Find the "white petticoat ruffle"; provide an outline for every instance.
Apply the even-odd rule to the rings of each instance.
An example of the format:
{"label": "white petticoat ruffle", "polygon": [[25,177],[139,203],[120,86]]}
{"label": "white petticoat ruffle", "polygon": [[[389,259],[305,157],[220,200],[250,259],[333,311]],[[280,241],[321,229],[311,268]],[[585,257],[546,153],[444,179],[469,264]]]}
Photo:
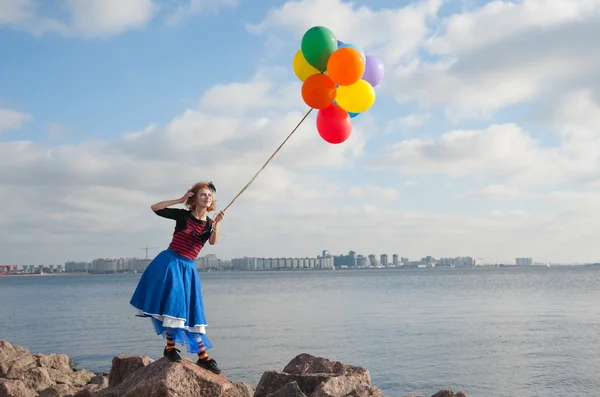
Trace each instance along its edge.
{"label": "white petticoat ruffle", "polygon": [[171,328],[175,328],[187,330],[188,332],[193,333],[206,334],[206,324],[198,324],[191,327],[185,325],[185,319],[178,318],[167,316],[150,313],[146,313],[138,309],[136,309],[138,316],[150,316],[162,322],[164,327]]}

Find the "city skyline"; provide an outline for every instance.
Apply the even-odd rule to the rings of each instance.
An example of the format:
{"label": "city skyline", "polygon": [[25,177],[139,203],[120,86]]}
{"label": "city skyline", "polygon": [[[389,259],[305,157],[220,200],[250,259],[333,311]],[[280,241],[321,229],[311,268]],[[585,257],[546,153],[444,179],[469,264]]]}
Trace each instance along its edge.
{"label": "city skyline", "polygon": [[[346,254],[333,254],[324,248],[318,255],[297,257],[285,256],[280,257],[252,256],[247,256],[232,258],[219,258],[214,254],[199,255],[194,261],[199,269],[215,267],[238,269],[268,269],[289,267],[300,268],[334,268],[415,267],[426,267],[437,266],[458,267],[512,265],[519,266],[550,265],[552,262],[536,262],[530,257],[517,257],[511,262],[485,262],[482,257],[470,256],[456,256],[436,258],[432,256],[424,256],[419,259],[413,259],[394,253],[390,255],[386,253],[374,254],[361,254],[351,250]],[[68,261],[63,264],[29,264],[25,265],[5,264],[0,264],[0,267],[30,270],[47,268],[51,269],[55,268],[78,272],[91,270],[99,272],[126,271],[143,271],[154,258],[148,256],[144,258],[131,257],[109,258],[96,258],[91,261]],[[581,264],[574,262],[552,264],[557,265],[568,265]],[[328,258],[332,259],[331,263],[327,261],[319,261]],[[149,247],[142,248],[147,252]],[[265,264],[256,264],[264,261]],[[292,260],[294,265],[290,265]]]}
{"label": "city skyline", "polygon": [[150,212],[152,203],[180,198],[198,179],[215,182],[217,210],[223,209],[248,182],[309,110],[302,98],[302,85],[291,64],[306,31],[317,24],[329,28],[340,41],[358,46],[383,62],[385,73],[371,108],[351,119],[352,129],[349,139],[338,146],[325,142],[316,130],[317,110],[312,112],[259,176],[225,213],[218,244],[202,251],[225,259],[246,256],[303,257],[316,247],[328,247],[331,252],[396,252],[408,258],[447,257],[460,252],[500,263],[531,256],[540,262],[595,262],[598,256],[597,237],[600,233],[600,88],[597,38],[600,34],[600,13],[595,1],[484,0],[476,1],[412,0],[286,0],[278,2],[167,0],[100,1],[1,0],[0,5],[0,52],[3,56],[0,83],[0,263],[54,263],[115,255],[126,257],[141,256],[140,247],[168,247],[175,223]]}

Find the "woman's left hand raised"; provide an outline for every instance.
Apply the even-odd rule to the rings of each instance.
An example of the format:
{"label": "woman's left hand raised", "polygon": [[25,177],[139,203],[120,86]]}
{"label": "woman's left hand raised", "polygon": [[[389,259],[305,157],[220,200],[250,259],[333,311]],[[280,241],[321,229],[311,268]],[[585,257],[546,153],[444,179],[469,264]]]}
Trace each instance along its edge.
{"label": "woman's left hand raised", "polygon": [[224,211],[220,211],[215,217],[213,221],[215,223],[219,223],[224,217]]}

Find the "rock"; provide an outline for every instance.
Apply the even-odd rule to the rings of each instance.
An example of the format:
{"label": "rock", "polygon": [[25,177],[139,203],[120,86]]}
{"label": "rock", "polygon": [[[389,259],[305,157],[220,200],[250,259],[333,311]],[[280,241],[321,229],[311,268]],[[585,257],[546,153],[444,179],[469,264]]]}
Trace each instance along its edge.
{"label": "rock", "polygon": [[135,356],[120,355],[113,358],[111,368],[108,379],[109,383],[108,387],[112,388],[115,387],[121,383],[128,377],[139,369],[148,365],[154,361],[146,356],[139,355]]}
{"label": "rock", "polygon": [[88,387],[90,393],[102,390],[108,386],[108,377],[95,374],[89,371],[73,369],[74,362],[65,354],[29,354],[28,350],[18,346],[14,346],[7,342],[0,340],[0,397],[56,397],[71,396],[79,391],[83,387]]}
{"label": "rock", "polygon": [[0,377],[5,377],[10,367],[14,361],[29,354],[28,350],[19,346],[14,346],[4,340],[0,340]]}
{"label": "rock", "polygon": [[37,367],[37,360],[33,356],[27,355],[21,357],[17,359],[12,362],[9,369],[6,373],[5,377],[9,379],[21,379],[21,378],[27,370]]}
{"label": "rock", "polygon": [[231,382],[222,374],[218,375],[200,367],[190,360],[185,359],[179,363],[173,363],[163,358],[143,367],[134,372],[116,387],[108,388],[93,396],[95,397],[146,397],[150,396],[173,397],[199,396],[208,397],[245,397],[239,386]]}
{"label": "rock", "polygon": [[51,354],[47,355],[35,354],[32,356],[35,357],[37,361],[39,367],[43,367],[48,368],[59,370],[65,372],[71,372],[74,365],[74,362],[65,354]]}
{"label": "rock", "polygon": [[[65,354],[32,354],[25,348],[0,340],[0,397],[185,397],[189,396],[216,397],[383,397],[381,390],[371,384],[370,372],[364,368],[306,354],[301,354],[292,359],[282,371],[270,370],[264,372],[255,390],[247,383],[229,381],[224,375],[217,375],[186,359],[180,363],[173,363],[164,358],[155,362],[147,356],[134,356],[120,355],[113,358],[110,374],[97,374],[81,369],[73,369],[75,363]],[[445,388],[430,397],[467,397],[464,392],[455,393]]]}
{"label": "rock", "polygon": [[249,384],[242,382],[233,382],[234,385],[238,390],[240,394],[240,397],[253,397],[254,395],[254,391],[253,387]]}
{"label": "rock", "polygon": [[288,383],[281,388],[277,391],[268,395],[268,397],[306,397],[306,396],[295,381]]}
{"label": "rock", "polygon": [[44,390],[39,393],[38,397],[60,397],[73,395],[74,391],[71,387],[65,384],[58,384],[48,388]]}
{"label": "rock", "polygon": [[382,392],[376,387],[371,385],[367,385],[354,378],[347,376],[341,376],[328,379],[327,381],[317,387],[317,388],[311,397],[339,397],[353,395],[351,396],[378,397],[383,397]]}
{"label": "rock", "polygon": [[46,368],[42,368],[36,367],[37,368],[32,368],[26,371],[21,378],[25,386],[33,390],[40,391],[46,389],[55,384],[55,383],[51,378]]}
{"label": "rock", "polygon": [[345,364],[327,359],[306,354],[300,354],[289,362],[282,371],[268,371],[264,372],[256,388],[254,397],[266,397],[273,394],[285,394],[285,390],[278,393],[284,387],[290,392],[299,397],[296,386],[304,396],[318,397],[343,397],[351,395],[355,397],[383,397],[379,389],[371,385],[371,379],[369,371],[364,368]]}
{"label": "rock", "polygon": [[84,388],[75,394],[74,397],[92,397],[93,395],[93,394],[88,388]]}
{"label": "rock", "polygon": [[51,369],[47,369],[51,379],[57,384],[66,384],[73,387],[78,388],[82,387],[88,384],[96,375],[91,372],[83,370],[78,370],[67,372],[62,372],[59,370]]}
{"label": "rock", "polygon": [[0,379],[0,397],[35,397],[36,393],[32,390],[26,387],[24,383],[20,380],[6,379]]}
{"label": "rock", "polygon": [[443,389],[434,394],[432,397],[456,397],[453,391],[447,389]]}

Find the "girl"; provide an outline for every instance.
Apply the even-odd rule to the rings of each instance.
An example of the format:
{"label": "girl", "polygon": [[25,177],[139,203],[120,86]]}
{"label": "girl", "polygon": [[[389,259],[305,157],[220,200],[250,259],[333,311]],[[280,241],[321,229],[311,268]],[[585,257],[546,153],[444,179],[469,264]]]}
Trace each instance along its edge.
{"label": "girl", "polygon": [[[175,220],[175,228],[169,248],[158,254],[143,273],[130,302],[138,311],[139,316],[150,317],[158,334],[166,337],[166,346],[162,355],[175,363],[182,360],[174,343],[187,344],[189,353],[198,353],[197,364],[218,374],[221,372],[215,360],[208,357],[206,350],[213,347],[206,335],[206,327],[207,323],[204,311],[200,280],[194,261],[207,240],[212,245],[217,243],[219,224],[225,215],[222,210],[212,221],[206,214],[216,209],[213,195],[217,192],[213,182],[198,182],[179,199],[159,202],[150,207],[159,216]],[[173,205],[184,204],[189,210],[168,208]]]}

